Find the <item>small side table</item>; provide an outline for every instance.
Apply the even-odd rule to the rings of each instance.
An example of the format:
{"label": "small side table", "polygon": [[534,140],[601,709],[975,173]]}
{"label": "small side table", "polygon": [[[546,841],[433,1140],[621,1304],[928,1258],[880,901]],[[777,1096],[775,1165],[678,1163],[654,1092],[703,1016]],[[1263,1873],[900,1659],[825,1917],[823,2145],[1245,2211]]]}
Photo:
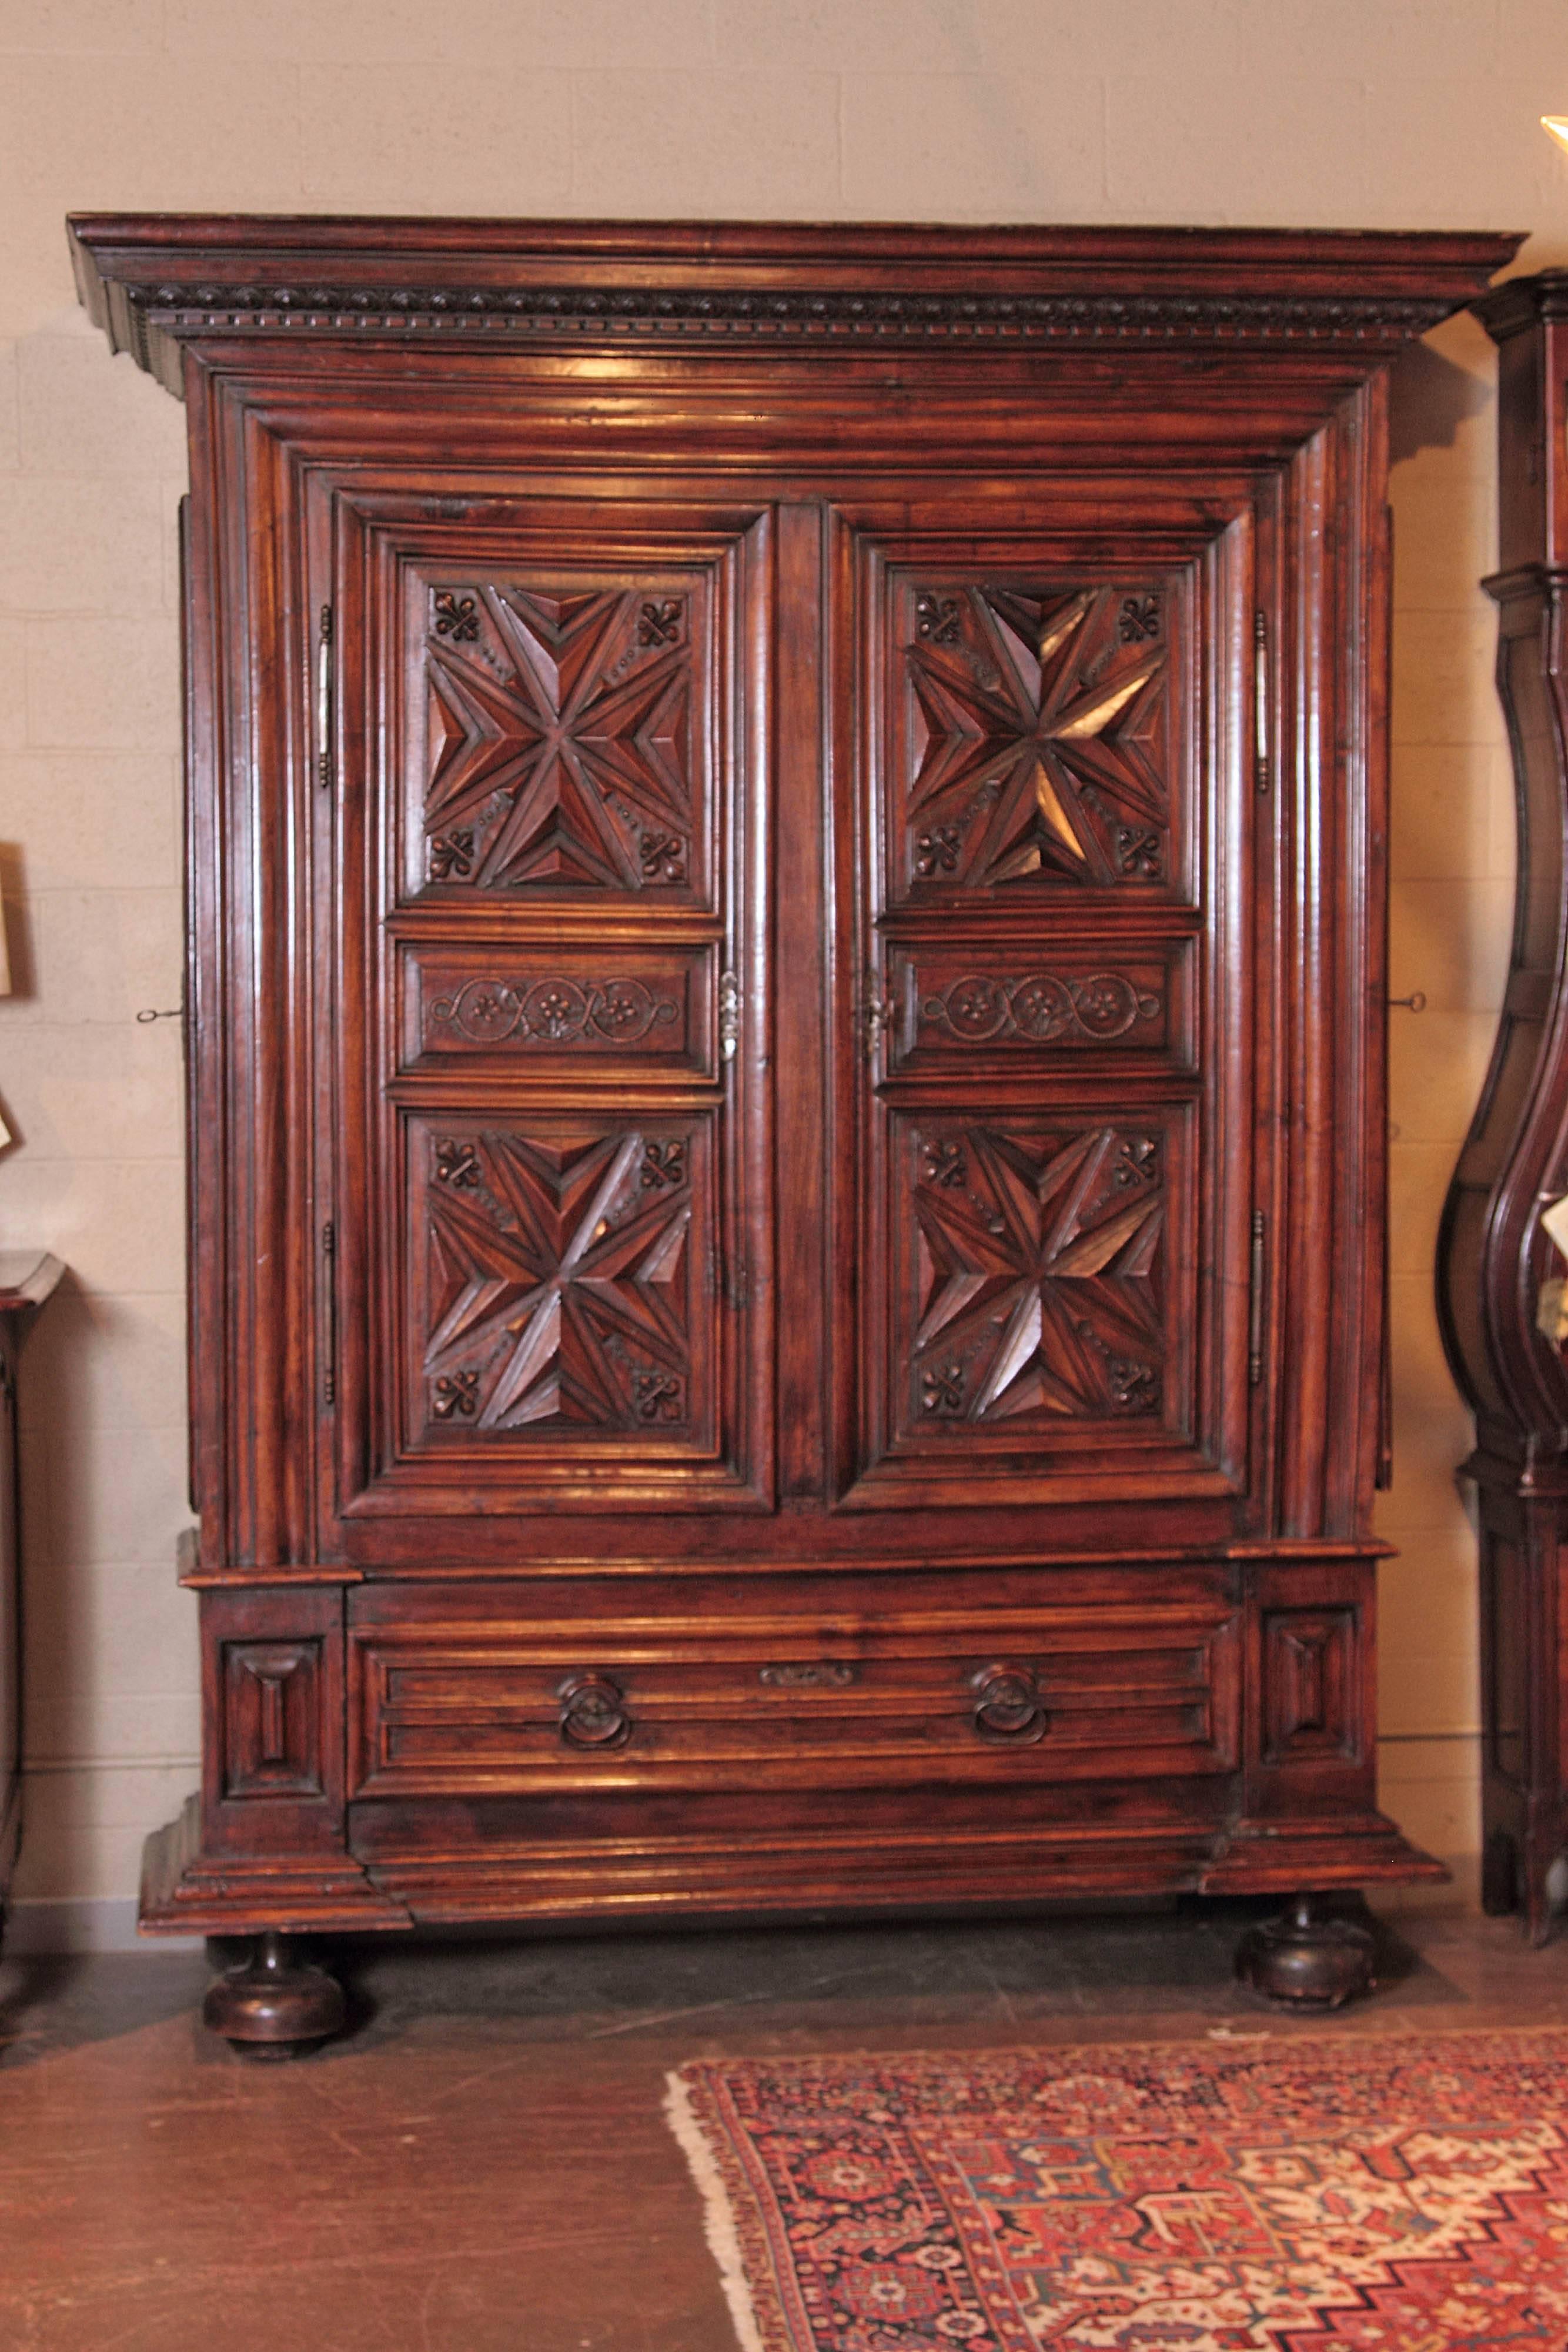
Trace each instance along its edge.
{"label": "small side table", "polygon": [[21,1833],[21,1734],[19,1551],[18,1531],[16,1369],[20,1349],[37,1315],[57,1287],[66,1269],[54,1255],[26,1250],[0,1250],[0,1919],[4,1918]]}

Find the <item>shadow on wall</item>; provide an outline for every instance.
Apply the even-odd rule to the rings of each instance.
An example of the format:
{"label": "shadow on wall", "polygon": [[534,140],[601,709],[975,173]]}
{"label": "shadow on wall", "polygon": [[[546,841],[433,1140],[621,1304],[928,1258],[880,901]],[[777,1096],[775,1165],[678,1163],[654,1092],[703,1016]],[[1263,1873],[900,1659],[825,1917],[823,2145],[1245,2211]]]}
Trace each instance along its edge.
{"label": "shadow on wall", "polygon": [[[37,993],[35,950],[27,896],[24,849],[17,843],[0,842],[0,995],[15,1000],[31,1000]],[[4,1066],[0,1063],[0,1150],[26,1142],[26,1135],[11,1110]]]}
{"label": "shadow on wall", "polygon": [[18,1879],[40,1878],[51,1887],[90,1884],[86,1827],[61,1801],[82,1740],[83,1700],[93,1685],[98,1628],[64,1562],[56,1535],[53,1507],[57,1465],[71,1459],[81,1428],[90,1370],[88,1360],[104,1303],[90,1299],[68,1267],[47,1310],[24,1341],[18,1370],[21,1735],[25,1778]]}
{"label": "shadow on wall", "polygon": [[[24,1346],[19,1370],[22,1724],[25,1778],[22,1843],[15,1892],[24,1897],[57,1902],[123,1881],[144,1835],[176,1807],[196,1778],[194,1601],[176,1583],[172,1540],[152,1558],[103,1559],[103,1553],[152,1549],[121,1540],[119,1521],[136,1527],[150,1515],[184,1519],[177,1496],[186,1480],[162,1428],[136,1428],[137,1397],[124,1372],[166,1342],[144,1299],[91,1289],[68,1271]],[[95,1465],[106,1421],[128,1438],[134,1463],[116,1480]]]}
{"label": "shadow on wall", "polygon": [[1493,397],[1490,382],[1422,341],[1406,346],[1390,370],[1389,389],[1390,461],[1394,466],[1431,447],[1456,447],[1463,425],[1490,407]]}

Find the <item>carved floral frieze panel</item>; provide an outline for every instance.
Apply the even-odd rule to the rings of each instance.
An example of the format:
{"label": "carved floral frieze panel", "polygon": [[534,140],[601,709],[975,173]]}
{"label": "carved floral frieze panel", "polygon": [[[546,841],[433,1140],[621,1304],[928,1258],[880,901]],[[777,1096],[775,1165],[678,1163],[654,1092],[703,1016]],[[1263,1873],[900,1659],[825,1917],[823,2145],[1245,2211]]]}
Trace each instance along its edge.
{"label": "carved floral frieze panel", "polygon": [[1165,1401],[1166,1159],[1173,1139],[1155,1124],[1020,1119],[974,1121],[923,1115],[904,1123],[897,1204],[905,1287],[898,1381],[906,1434],[925,1434],[959,1424],[1017,1425],[1158,1417]]}
{"label": "carved floral frieze panel", "polygon": [[1159,1020],[1165,1008],[1158,990],[1143,988],[1121,971],[1102,971],[1081,977],[1038,971],[1022,976],[967,974],[921,999],[920,1020],[938,1032],[964,1043],[986,1043],[1000,1037],[1017,1037],[1042,1043],[1109,1043]]}
{"label": "carved floral frieze panel", "polygon": [[932,584],[905,578],[890,601],[895,765],[904,780],[902,819],[889,845],[894,894],[917,898],[937,889],[993,892],[1046,883],[1101,888],[1172,882],[1176,854],[1174,709],[1182,601],[1179,581],[1113,587],[1061,581],[1023,584]]}
{"label": "carved floral frieze panel", "polygon": [[706,1335],[693,1326],[701,1307],[694,1262],[705,1262],[712,1223],[709,1130],[701,1118],[625,1125],[540,1118],[524,1125],[464,1120],[411,1122],[408,1144],[413,1205],[416,1430],[499,1439],[690,1438],[709,1414]]}
{"label": "carved floral frieze panel", "polygon": [[437,586],[413,579],[422,706],[416,831],[421,843],[413,887],[483,892],[688,893],[703,882],[708,730],[707,574],[695,572],[677,587],[664,580],[652,586],[482,580]]}
{"label": "carved floral frieze panel", "polygon": [[719,982],[716,949],[702,942],[606,947],[559,940],[517,949],[488,944],[448,945],[422,939],[400,943],[401,1072],[418,1075],[463,1063],[489,1062],[494,1076],[531,1085],[573,1082],[591,1069],[608,1076],[618,1068],[641,1084],[715,1075]]}
{"label": "carved floral frieze panel", "polygon": [[1187,941],[1176,940],[1152,946],[1071,943],[1045,954],[1038,944],[1021,944],[1009,952],[961,945],[895,947],[888,950],[889,1069],[898,1072],[924,1069],[952,1077],[976,1073],[985,1061],[1008,1069],[1030,1060],[1043,1067],[1098,1053],[1114,1057],[1158,1055],[1176,1068],[1190,1063],[1190,957]]}
{"label": "carved floral frieze panel", "polygon": [[680,1020],[682,1007],[674,996],[658,995],[636,978],[580,979],[567,973],[502,979],[487,975],[465,981],[449,995],[438,997],[429,1005],[429,1035],[437,1042],[458,1041],[479,1048],[517,1041],[539,1045],[636,1045]]}

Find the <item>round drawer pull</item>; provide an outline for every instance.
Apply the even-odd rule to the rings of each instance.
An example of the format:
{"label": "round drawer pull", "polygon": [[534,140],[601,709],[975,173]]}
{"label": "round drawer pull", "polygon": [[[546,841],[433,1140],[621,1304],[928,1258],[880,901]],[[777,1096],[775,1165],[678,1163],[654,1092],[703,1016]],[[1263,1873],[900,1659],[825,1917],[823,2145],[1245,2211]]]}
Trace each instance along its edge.
{"label": "round drawer pull", "polygon": [[1029,1744],[1040,1739],[1047,1728],[1048,1717],[1040,1700],[1036,1675],[1030,1668],[1000,1664],[983,1670],[974,1677],[974,1725],[982,1739],[1005,1744]]}
{"label": "round drawer pull", "polygon": [[605,1676],[586,1675],[570,1678],[559,1688],[560,1737],[565,1743],[581,1748],[598,1749],[622,1747],[629,1739],[632,1726],[619,1688]]}

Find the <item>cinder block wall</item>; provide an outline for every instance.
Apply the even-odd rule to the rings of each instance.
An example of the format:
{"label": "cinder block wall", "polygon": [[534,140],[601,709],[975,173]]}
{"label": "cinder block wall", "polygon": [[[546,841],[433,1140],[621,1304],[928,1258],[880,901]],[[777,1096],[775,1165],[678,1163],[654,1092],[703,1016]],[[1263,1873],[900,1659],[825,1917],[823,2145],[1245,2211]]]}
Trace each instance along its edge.
{"label": "cinder block wall", "polygon": [[[0,1007],[0,1097],[18,1140],[0,1160],[0,1243],[51,1245],[74,1269],[25,1362],[29,1820],[19,1893],[89,1937],[124,1930],[143,1832],[171,1813],[198,1769],[194,1607],[173,1585],[172,1545],[183,1511],[182,1135],[176,1024],[134,1018],[180,1001],[174,508],[184,472],[182,411],[89,330],[74,307],[61,219],[73,207],[1530,227],[1525,266],[1568,262],[1568,164],[1536,127],[1542,111],[1568,111],[1568,5],[1551,0],[1174,0],[1149,11],[1036,0],[0,0],[0,868],[18,988]],[[1492,561],[1492,375],[1485,337],[1461,320],[1401,365],[1396,386],[1395,992],[1425,991],[1427,1012],[1394,1014],[1396,1482],[1381,1518],[1403,1556],[1385,1572],[1382,1723],[1385,1803],[1472,1888],[1478,1836],[1474,1545],[1450,1475],[1468,1436],[1436,1339],[1429,1275],[1439,1199],[1484,1068],[1506,961],[1512,814],[1491,673],[1491,614],[1474,584]]]}

